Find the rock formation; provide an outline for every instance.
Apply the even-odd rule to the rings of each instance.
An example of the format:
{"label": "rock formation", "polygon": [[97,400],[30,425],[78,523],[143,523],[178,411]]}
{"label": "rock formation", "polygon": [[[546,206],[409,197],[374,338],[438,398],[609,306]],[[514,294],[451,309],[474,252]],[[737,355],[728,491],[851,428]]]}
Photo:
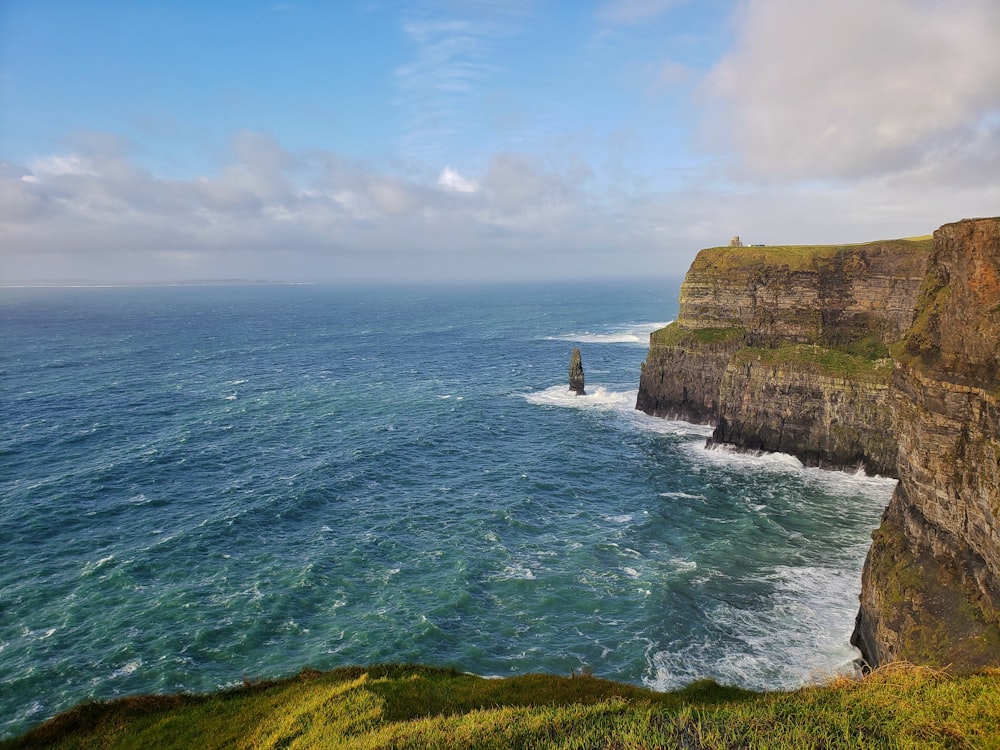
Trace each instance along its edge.
{"label": "rock formation", "polygon": [[748,448],[791,452],[807,463],[834,467],[859,465],[900,480],[877,532],[864,568],[859,612],[852,640],[871,666],[901,660],[965,670],[1000,664],[1000,218],[961,221],[941,227],[931,241],[896,241],[844,247],[716,248],[700,252],[682,284],[678,321],[652,334],[636,407],[651,414],[717,424],[712,440]]}
{"label": "rock formation", "polygon": [[571,359],[569,369],[569,389],[579,395],[585,395],[585,381],[580,348],[574,348],[571,355]]}
{"label": "rock formation", "polygon": [[717,425],[713,440],[750,448],[794,453],[807,463],[832,467],[864,466],[870,472],[895,475],[895,441],[890,422],[888,344],[901,338],[911,321],[930,247],[930,240],[897,240],[850,246],[776,247],[721,247],[700,251],[681,286],[679,319],[650,336],[650,349],[641,372],[637,408],[654,415]]}
{"label": "rock formation", "polygon": [[795,455],[806,464],[832,468],[864,467],[869,473],[895,477],[897,447],[891,418],[889,383],[892,367],[889,358],[868,362],[846,355],[838,357],[838,352],[802,345],[773,349],[744,349],[733,356],[726,368],[720,387],[720,412],[712,443],[726,443],[750,450],[778,451]]}
{"label": "rock formation", "polygon": [[899,484],[877,531],[863,572],[861,604],[852,640],[872,666],[898,660],[945,666],[961,671],[1000,663],[1000,218],[963,221],[943,226],[934,235],[934,247],[917,305],[914,323],[903,341],[893,347],[892,408],[897,439]]}

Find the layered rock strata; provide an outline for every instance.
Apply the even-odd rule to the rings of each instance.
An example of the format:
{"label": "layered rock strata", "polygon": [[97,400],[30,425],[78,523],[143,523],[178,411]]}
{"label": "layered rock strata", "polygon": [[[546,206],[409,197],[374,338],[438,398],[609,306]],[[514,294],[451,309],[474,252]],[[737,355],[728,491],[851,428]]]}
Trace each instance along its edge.
{"label": "layered rock strata", "polygon": [[793,453],[809,464],[836,467],[864,467],[867,471],[895,475],[894,446],[888,404],[890,365],[886,345],[901,338],[911,321],[930,246],[929,240],[897,240],[849,246],[714,248],[700,252],[682,283],[678,321],[650,336],[650,349],[642,369],[636,408],[653,415],[718,425],[713,440],[747,448]]}
{"label": "layered rock strata", "polygon": [[582,365],[582,356],[579,348],[574,348],[571,354],[571,358],[568,375],[569,390],[573,391],[576,395],[585,395],[585,377]]}
{"label": "layered rock strata", "polygon": [[861,604],[852,640],[873,667],[900,659],[964,670],[1000,663],[1000,219],[981,219],[945,225],[935,233],[934,246],[912,327],[902,342],[892,348],[895,365],[892,381],[893,420],[899,445],[898,462],[899,484],[877,532],[863,572]]}
{"label": "layered rock strata", "polygon": [[727,365],[720,386],[720,413],[712,441],[735,445],[750,450],[778,451],[795,455],[806,464],[832,468],[862,467],[869,473],[891,476],[896,474],[896,446],[889,405],[889,383],[892,367],[890,359],[878,359],[861,368],[859,358],[842,354],[840,370],[831,361],[838,353],[803,345],[774,349],[743,349]]}

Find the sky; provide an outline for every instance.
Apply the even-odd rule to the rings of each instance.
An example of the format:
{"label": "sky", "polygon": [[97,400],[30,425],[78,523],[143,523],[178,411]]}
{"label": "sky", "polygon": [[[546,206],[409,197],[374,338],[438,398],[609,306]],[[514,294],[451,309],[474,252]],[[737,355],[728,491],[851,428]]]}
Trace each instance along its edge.
{"label": "sky", "polygon": [[945,222],[1000,214],[1000,4],[990,0],[420,0],[256,1],[0,0],[0,283],[40,280],[151,281],[226,279],[350,282],[473,282],[682,276],[697,251],[740,235],[745,243],[793,244],[844,243],[928,234]]}

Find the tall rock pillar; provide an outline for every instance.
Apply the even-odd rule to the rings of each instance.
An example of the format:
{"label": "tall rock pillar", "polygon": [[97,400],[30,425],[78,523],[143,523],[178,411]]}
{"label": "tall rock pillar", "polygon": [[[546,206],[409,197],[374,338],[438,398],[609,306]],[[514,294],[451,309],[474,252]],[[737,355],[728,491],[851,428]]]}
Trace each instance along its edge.
{"label": "tall rock pillar", "polygon": [[580,348],[573,348],[569,369],[569,389],[579,395],[585,395],[585,381]]}

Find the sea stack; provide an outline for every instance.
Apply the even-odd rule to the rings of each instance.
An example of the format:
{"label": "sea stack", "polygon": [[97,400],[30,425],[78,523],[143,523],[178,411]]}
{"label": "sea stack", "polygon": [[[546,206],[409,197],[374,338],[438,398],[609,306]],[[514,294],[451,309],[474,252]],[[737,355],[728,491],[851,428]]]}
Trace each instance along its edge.
{"label": "sea stack", "polygon": [[569,389],[577,395],[585,395],[585,387],[584,372],[582,366],[581,352],[579,348],[573,348],[569,370]]}

